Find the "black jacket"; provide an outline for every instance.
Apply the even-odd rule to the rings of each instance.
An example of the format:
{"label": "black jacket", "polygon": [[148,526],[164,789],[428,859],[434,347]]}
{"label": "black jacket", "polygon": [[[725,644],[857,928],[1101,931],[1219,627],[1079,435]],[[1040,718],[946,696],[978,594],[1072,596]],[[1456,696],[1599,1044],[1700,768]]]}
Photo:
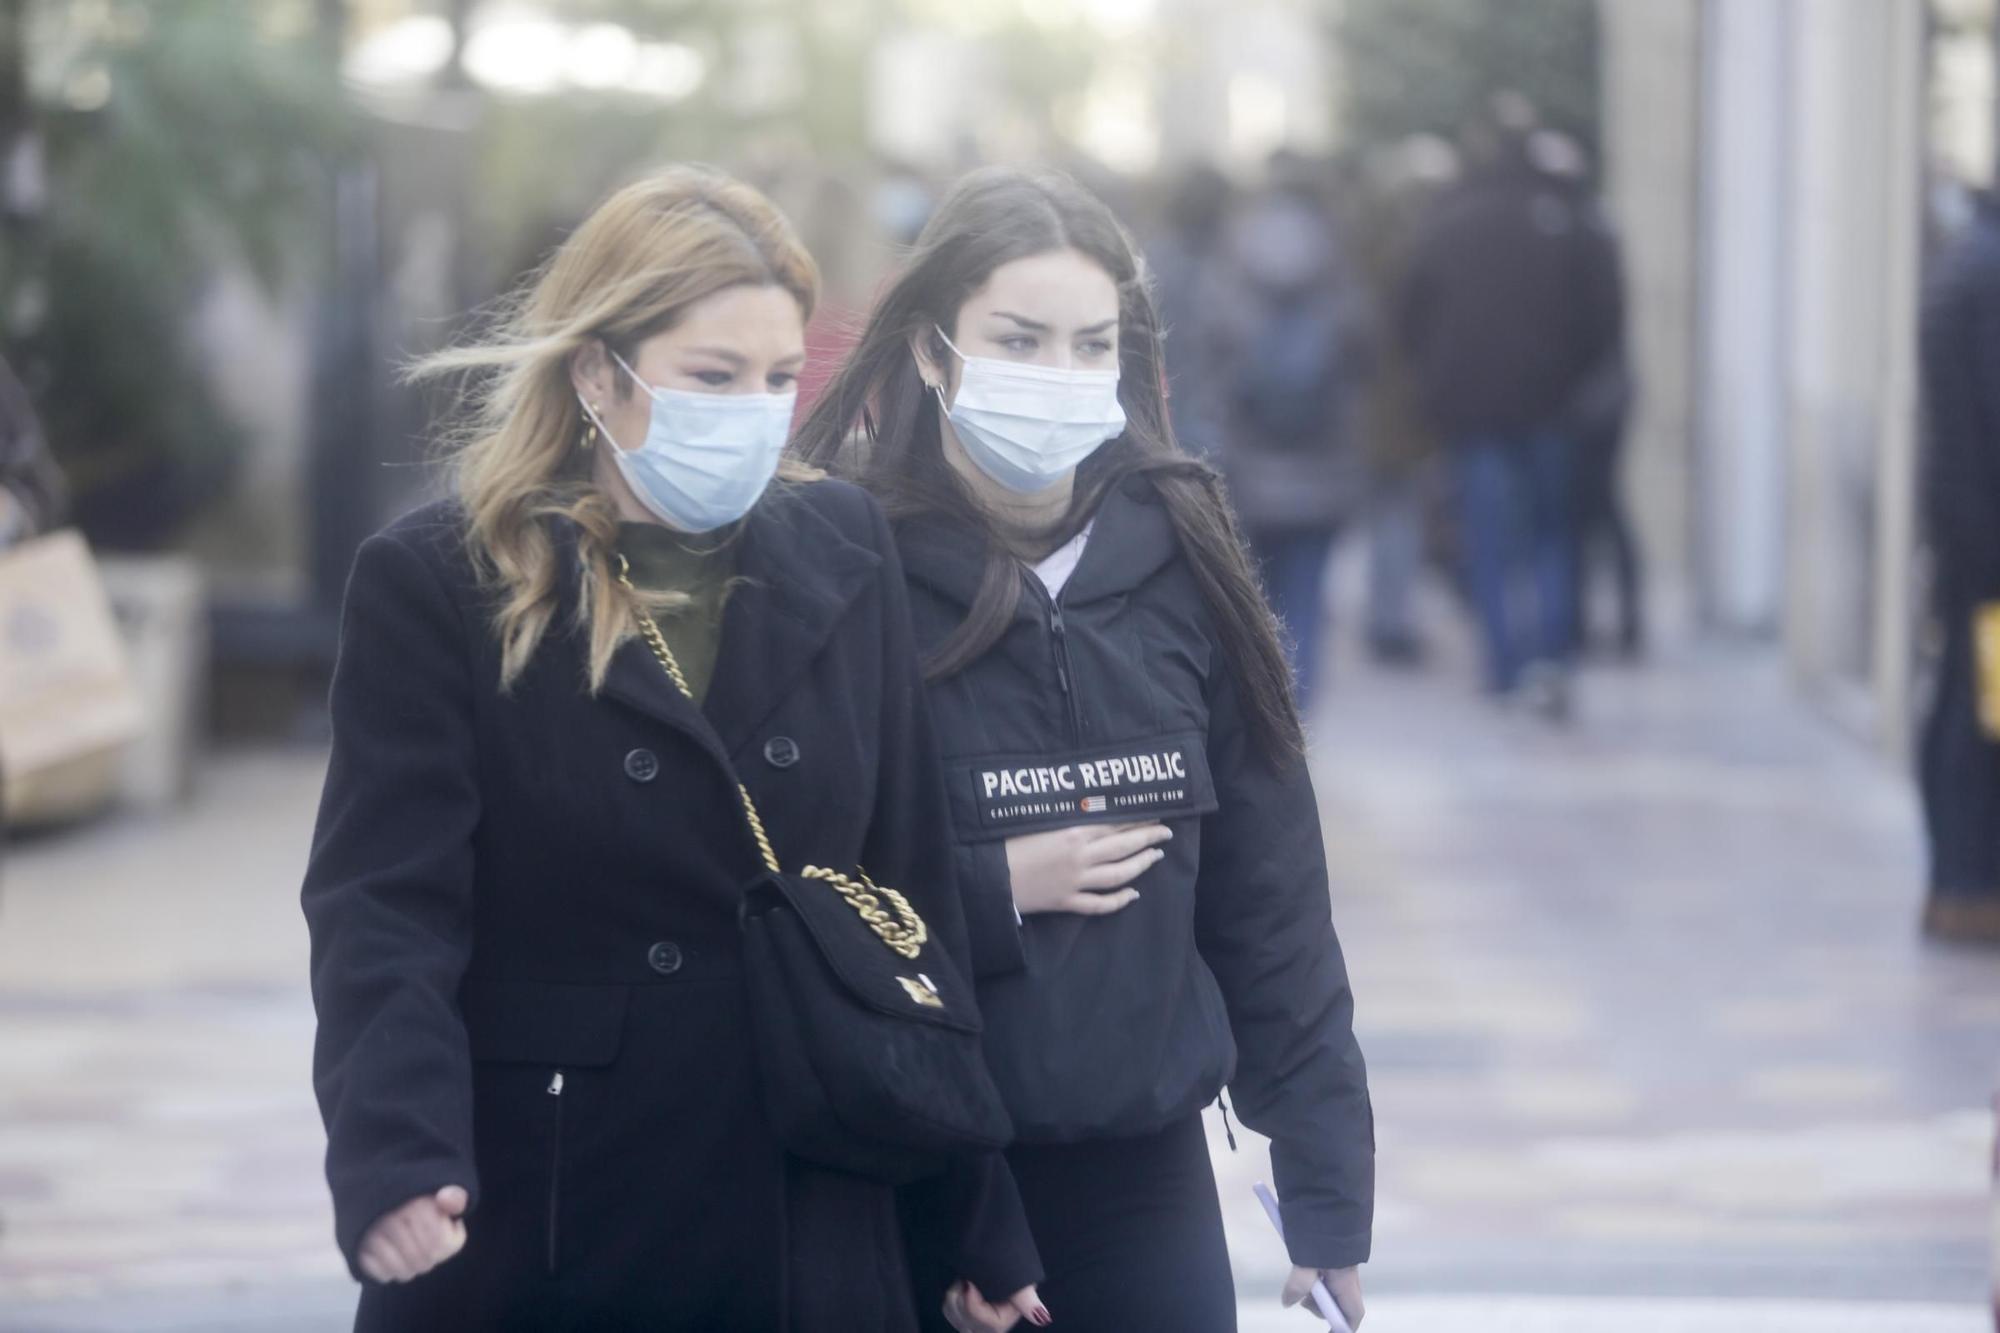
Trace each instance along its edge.
{"label": "black jacket", "polygon": [[[421,509],[362,546],[350,584],[332,696],[334,747],[304,890],[319,1028],[314,1062],[340,1246],[351,1262],[366,1227],[403,1200],[457,1182],[474,1192],[467,1249],[413,1285],[365,1288],[357,1324],[364,1329],[834,1329],[914,1326],[892,1192],[872,1183],[803,1167],[781,1151],[763,1113],[739,968],[737,893],[759,866],[727,765],[751,788],[785,864],[855,865],[906,892],[948,948],[965,953],[931,733],[913,661],[902,578],[880,512],[854,487],[824,482],[772,495],[747,520],[714,683],[702,710],[683,699],[639,640],[620,648],[600,698],[586,693],[583,636],[569,631],[572,591],[541,649],[509,693],[498,691],[498,647],[450,506]],[[960,1266],[986,1289],[1010,1291],[1039,1275],[1005,1170],[952,1183],[991,1226]],[[563,569],[575,570],[574,537],[556,530]]]}
{"label": "black jacket", "polygon": [[[983,658],[931,686],[991,1064],[1024,1141],[1069,1142],[1150,1132],[1200,1110],[1227,1082],[1242,1120],[1270,1138],[1293,1259],[1309,1266],[1344,1267],[1367,1258],[1372,1216],[1373,1132],[1363,1061],[1352,1031],[1352,999],[1334,930],[1316,800],[1303,762],[1274,767],[1252,749],[1240,697],[1170,518],[1146,481],[1131,479],[1103,502],[1078,569],[1054,601],[1030,573],[1014,623]],[[1139,879],[1140,900],[1112,916],[1038,915],[1016,924],[1003,844],[1010,835],[1092,821],[1125,822],[1154,816],[1174,828],[1164,859]],[[980,580],[979,551],[946,525],[923,519],[898,526],[919,646],[931,651],[963,620]]]}
{"label": "black jacket", "polygon": [[1433,426],[1450,439],[1493,433],[1509,434],[1549,427],[1568,404],[1586,375],[1617,347],[1622,313],[1615,241],[1601,216],[1577,191],[1520,165],[1490,170],[1441,198],[1420,233],[1403,286],[1398,315],[1399,335],[1417,373],[1420,399]]}

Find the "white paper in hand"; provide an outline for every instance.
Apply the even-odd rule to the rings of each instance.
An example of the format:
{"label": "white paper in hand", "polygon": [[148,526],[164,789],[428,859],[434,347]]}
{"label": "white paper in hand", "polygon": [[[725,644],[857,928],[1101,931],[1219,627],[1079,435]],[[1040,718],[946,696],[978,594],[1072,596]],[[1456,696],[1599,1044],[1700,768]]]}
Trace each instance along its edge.
{"label": "white paper in hand", "polygon": [[[1323,1280],[1317,1280],[1311,1290],[1311,1298],[1320,1313],[1327,1321],[1332,1333],[1354,1333]],[[1261,1182],[1253,1186],[1253,1190],[1282,1241],[1284,1232],[1281,1213],[1277,1199],[1271,1190]]]}

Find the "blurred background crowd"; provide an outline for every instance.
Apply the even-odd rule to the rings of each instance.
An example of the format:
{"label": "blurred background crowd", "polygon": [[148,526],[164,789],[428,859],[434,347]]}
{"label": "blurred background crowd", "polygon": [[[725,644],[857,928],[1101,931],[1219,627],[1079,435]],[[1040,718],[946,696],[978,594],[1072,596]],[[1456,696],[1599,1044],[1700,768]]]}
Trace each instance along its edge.
{"label": "blurred background crowd", "polygon": [[[1295,651],[1337,830],[1386,838],[1412,848],[1487,825],[1434,880],[1504,868],[1530,886],[1640,878],[1649,858],[1680,886],[1660,921],[1611,921],[1567,890],[1532,907],[1614,971],[1651,952],[1654,925],[1790,980],[1717,1030],[1790,1046],[1859,1030],[1811,997],[1864,994],[1884,1065],[1830,1055],[1738,1119],[1790,1137],[1803,1123],[1875,1124],[1955,1152],[1953,1184],[1884,1229],[1916,1257],[1887,1288],[1964,1307],[1978,1239],[2000,988],[1989,953],[1924,951],[1915,939],[2000,942],[2000,343],[1999,16],[1991,0],[0,0],[0,544],[0,751],[10,823],[38,831],[9,853],[0,923],[0,1023],[26,1042],[18,1075],[71,1068],[69,1011],[226,978],[297,1006],[299,931],[285,913],[307,830],[342,586],[359,540],[435,490],[436,396],[402,384],[398,367],[460,335],[610,189],[660,161],[708,160],[762,186],[799,225],[827,280],[802,397],[821,384],[951,177],[988,161],[1056,165],[1104,196],[1140,239],[1169,331],[1170,404],[1181,441],[1221,469]],[[77,1103],[40,1092],[10,1103],[0,1069],[0,1328],[11,1291],[61,1328],[65,1299],[127,1290],[130,1255],[39,1250],[23,1228],[78,1224],[47,1130],[146,1094],[115,1080]],[[1363,1045],[1386,1052],[1387,1106],[1455,1065],[1442,1029],[1482,1019],[1395,1006],[1460,904],[1382,874],[1356,911]],[[164,912],[152,890],[196,878],[210,926],[165,926],[130,972],[73,961]],[[1700,1240],[1699,1208],[1657,1234],[1624,1213],[1574,1223],[1656,1254]],[[1578,1134],[1577,1109],[1624,1095],[1557,1081],[1553,1100],[1513,1109]],[[1791,978],[1773,950],[1823,915],[1824,938]],[[1700,1121],[1671,1091],[1645,1085],[1630,1107]],[[1463,1171],[1430,1203],[1463,1220]],[[1879,1221],[1879,1194],[1826,1187]],[[1439,1143],[1479,1134],[1441,1107]],[[1385,1166],[1385,1227],[1399,1219],[1398,1176]],[[1825,1286],[1806,1260],[1774,1289]],[[162,1270],[237,1279],[223,1259]],[[1371,1043],[1369,982],[1389,997]],[[1621,1291],[1615,1266],[1580,1288]],[[1568,845],[1595,822],[1613,842]]]}
{"label": "blurred background crowd", "polygon": [[[1173,337],[1175,410],[1183,441],[1222,464],[1305,655],[1318,646],[1318,578],[1338,533],[1371,571],[1357,630],[1382,661],[1421,662],[1410,591],[1429,568],[1453,570],[1487,641],[1487,682],[1560,716],[1569,692],[1549,662],[1571,638],[1614,657],[1643,650],[1648,582],[1668,583],[1666,610],[1727,632],[1781,638],[1801,684],[1892,753],[1908,745],[1922,638],[1915,321],[1921,269],[1976,223],[1993,156],[1991,4],[1595,4],[1588,0],[1358,0],[1230,5],[1200,0],[830,0],[825,4],[336,0],[12,0],[0,10],[4,350],[10,421],[37,414],[52,456],[22,449],[24,507],[49,514],[59,464],[73,521],[99,551],[183,555],[199,585],[211,662],[203,715],[226,734],[281,729],[312,713],[355,543],[435,482],[422,465],[435,404],[397,385],[397,366],[446,341],[536,262],[595,199],[651,161],[713,160],[767,187],[799,220],[828,275],[829,300],[814,329],[822,374],[945,180],[980,161],[1040,161],[1068,169],[1112,201],[1144,241]],[[1524,614],[1500,577],[1514,561],[1558,610]]]}

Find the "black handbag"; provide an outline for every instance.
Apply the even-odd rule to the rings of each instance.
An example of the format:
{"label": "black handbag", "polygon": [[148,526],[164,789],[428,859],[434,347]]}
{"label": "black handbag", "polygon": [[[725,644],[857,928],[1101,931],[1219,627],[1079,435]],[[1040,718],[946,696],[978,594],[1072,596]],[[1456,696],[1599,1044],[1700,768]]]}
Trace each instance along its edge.
{"label": "black handbag", "polygon": [[[745,891],[740,910],[747,992],[767,1107],[780,1141],[802,1159],[895,1184],[938,1172],[953,1156],[999,1149],[1012,1139],[1012,1124],[985,1062],[974,992],[902,893],[874,884],[862,871],[851,875],[809,865],[796,875],[783,872],[746,786],[736,781],[745,817],[766,869]],[[641,633],[675,685],[692,700],[692,693],[655,621],[641,613]]]}

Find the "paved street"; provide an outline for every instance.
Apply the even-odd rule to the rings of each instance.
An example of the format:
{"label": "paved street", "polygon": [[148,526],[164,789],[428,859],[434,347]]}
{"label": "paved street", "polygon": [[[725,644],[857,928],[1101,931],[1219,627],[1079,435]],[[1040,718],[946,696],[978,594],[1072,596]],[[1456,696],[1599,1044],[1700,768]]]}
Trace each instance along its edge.
{"label": "paved street", "polygon": [[[1913,800],[1897,774],[1795,703],[1775,662],[1714,648],[1673,653],[1651,669],[1602,671],[1588,679],[1581,724],[1568,734],[1491,712],[1445,679],[1383,677],[1351,662],[1318,721],[1318,769],[1341,922],[1377,1104],[1380,1162],[1377,1262],[1368,1271],[1382,1329],[1985,1329],[1990,1095],[2000,1083],[2000,958],[1924,946],[1913,929],[1922,859]],[[1267,1168],[1255,1152],[1230,1155],[1213,1126],[1242,1278],[1278,1280],[1249,1183]],[[1577,1298],[1647,1297],[1648,1318],[1629,1306],[1526,1300],[1550,1292]]]}
{"label": "paved street", "polygon": [[[1380,1204],[1369,1329],[1412,1333],[1787,1333],[1976,1333],[1986,1279],[1988,1098],[2000,1080],[2000,958],[1924,947],[1913,931],[1920,863],[1914,808],[1899,776],[1800,708],[1767,657],[1707,648],[1591,678],[1581,725],[1566,735],[1488,711],[1467,695],[1458,668],[1402,679],[1348,663],[1316,727],[1318,776],[1380,1126]],[[173,819],[120,821],[15,848],[6,865],[0,932],[0,1330],[337,1330],[352,1300],[330,1246],[307,1071],[304,937],[294,898],[323,755],[277,749],[218,757],[193,808]],[[1230,1154],[1211,1116],[1249,1333],[1307,1325],[1273,1307],[1282,1262],[1248,1187],[1269,1169],[1252,1134]]]}

